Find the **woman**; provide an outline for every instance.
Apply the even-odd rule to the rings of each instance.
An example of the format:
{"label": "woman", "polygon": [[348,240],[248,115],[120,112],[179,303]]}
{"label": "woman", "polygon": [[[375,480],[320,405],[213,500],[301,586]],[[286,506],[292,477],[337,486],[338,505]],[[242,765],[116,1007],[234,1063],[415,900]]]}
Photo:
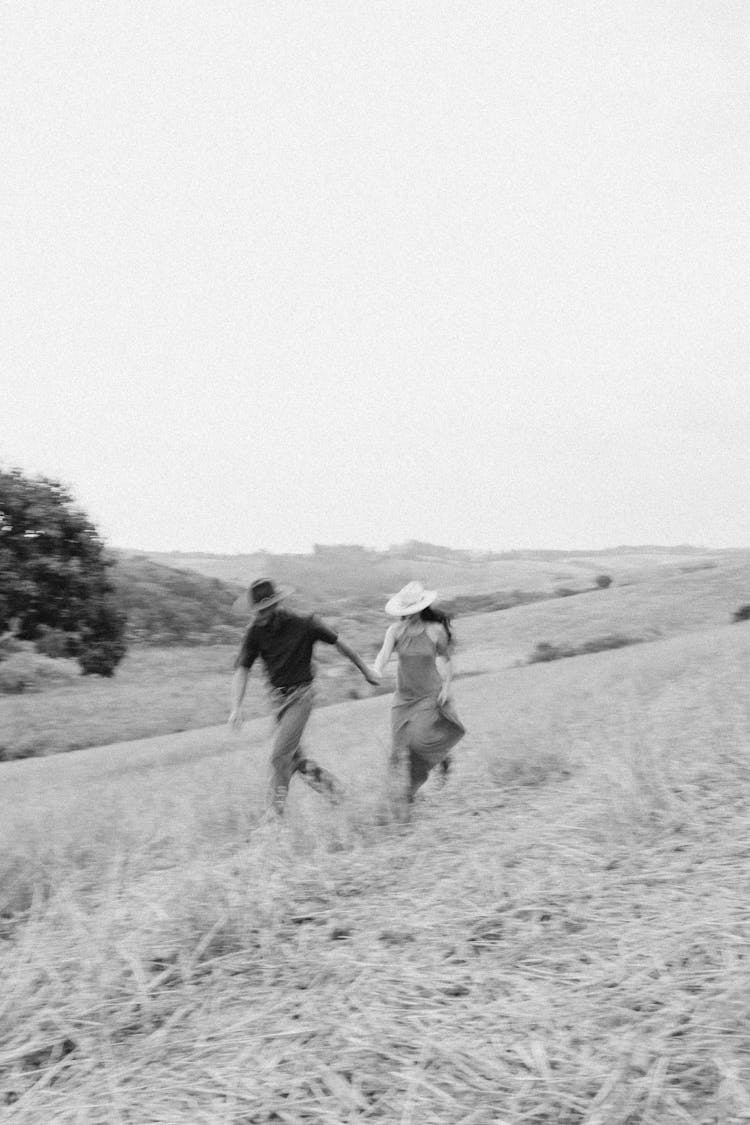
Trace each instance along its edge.
{"label": "woman", "polygon": [[391,767],[397,805],[402,809],[411,802],[435,765],[447,763],[450,750],[466,733],[450,702],[452,634],[447,616],[430,608],[437,595],[435,591],[425,590],[420,582],[411,582],[389,600],[385,607],[386,613],[401,619],[387,630],[383,645],[374,663],[374,670],[380,677],[394,652],[398,658],[397,686],[391,713],[392,737]]}

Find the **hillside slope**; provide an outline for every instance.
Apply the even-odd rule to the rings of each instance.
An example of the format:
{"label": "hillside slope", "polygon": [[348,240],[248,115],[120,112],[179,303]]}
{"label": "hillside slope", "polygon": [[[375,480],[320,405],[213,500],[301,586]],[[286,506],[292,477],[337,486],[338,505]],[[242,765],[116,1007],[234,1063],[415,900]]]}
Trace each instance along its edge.
{"label": "hillside slope", "polygon": [[736,552],[712,552],[689,548],[666,550],[627,548],[620,552],[581,553],[531,552],[509,553],[509,557],[474,558],[469,552],[450,552],[446,555],[412,554],[329,548],[318,554],[276,555],[268,553],[228,556],[197,553],[147,553],[147,557],[168,566],[187,569],[244,586],[262,574],[296,587],[302,596],[317,603],[326,599],[357,596],[381,598],[415,578],[449,596],[458,591],[475,592],[524,590],[551,593],[560,585],[581,589],[591,586],[596,575],[607,572],[617,580],[632,581],[659,571],[679,573],[682,568],[692,568],[736,559]]}
{"label": "hillside slope", "polygon": [[[241,628],[233,627],[233,644],[191,649],[132,649],[113,681],[82,680],[43,691],[0,698],[0,759],[48,753],[101,743],[210,726],[225,716],[232,665]],[[647,574],[637,572],[627,586],[623,583],[565,598],[553,598],[494,613],[458,617],[454,626],[457,638],[456,669],[459,677],[502,669],[527,660],[539,643],[576,646],[610,635],[645,641],[722,625],[739,605],[750,601],[750,562],[729,554],[710,567],[664,567]],[[364,609],[358,599],[332,599],[327,618],[368,660],[373,660],[389,621],[381,609]],[[318,692],[320,704],[366,696],[369,692],[358,673],[339,655],[320,646]],[[253,676],[247,701],[250,714],[262,714],[267,707],[261,675]],[[208,582],[201,577],[169,572],[180,582]],[[290,604],[304,610],[304,601],[297,596]],[[152,599],[158,604],[162,589]]]}
{"label": "hillside slope", "polygon": [[457,630],[461,643],[457,659],[460,667],[468,671],[492,670],[529,657],[538,643],[574,645],[613,633],[636,639],[651,640],[717,628],[731,621],[733,612],[742,604],[750,602],[750,561],[727,558],[713,567],[652,573],[626,585],[617,585],[567,598],[548,600],[491,614],[461,618]]}
{"label": "hillside slope", "polygon": [[239,635],[239,623],[232,606],[240,590],[238,586],[193,571],[166,566],[144,557],[119,553],[111,573],[117,604],[127,617],[127,640],[133,644],[168,645],[235,641]]}

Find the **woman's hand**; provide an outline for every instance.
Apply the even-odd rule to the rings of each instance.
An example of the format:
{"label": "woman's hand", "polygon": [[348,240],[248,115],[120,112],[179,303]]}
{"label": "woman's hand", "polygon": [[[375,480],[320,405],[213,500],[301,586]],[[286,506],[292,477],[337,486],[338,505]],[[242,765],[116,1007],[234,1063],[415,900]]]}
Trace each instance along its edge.
{"label": "woman's hand", "polygon": [[438,694],[438,704],[442,706],[446,704],[449,700],[450,696],[450,684],[443,684]]}

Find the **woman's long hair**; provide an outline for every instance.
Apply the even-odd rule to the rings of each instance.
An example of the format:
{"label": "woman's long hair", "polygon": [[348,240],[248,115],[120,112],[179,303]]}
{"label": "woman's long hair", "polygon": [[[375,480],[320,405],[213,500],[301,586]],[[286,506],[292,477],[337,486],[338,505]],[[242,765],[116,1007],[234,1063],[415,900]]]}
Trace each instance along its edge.
{"label": "woman's long hair", "polygon": [[450,617],[443,611],[432,606],[428,606],[421,611],[419,616],[424,622],[438,623],[442,625],[446,632],[449,644],[453,643],[453,636]]}

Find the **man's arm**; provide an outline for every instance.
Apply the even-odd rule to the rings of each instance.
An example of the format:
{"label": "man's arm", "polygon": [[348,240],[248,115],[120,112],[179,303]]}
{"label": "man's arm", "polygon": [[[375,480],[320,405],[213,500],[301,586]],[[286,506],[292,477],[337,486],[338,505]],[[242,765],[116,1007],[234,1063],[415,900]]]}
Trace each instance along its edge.
{"label": "man's arm", "polygon": [[244,697],[247,685],[249,674],[249,669],[240,665],[236,668],[231,685],[231,709],[228,722],[230,727],[235,730],[239,730],[242,725],[241,707]]}
{"label": "man's arm", "polygon": [[376,685],[379,683],[379,679],[366,664],[362,660],[356,652],[344,641],[339,637],[335,643],[339,652],[352,662],[362,674],[369,684]]}
{"label": "man's arm", "polygon": [[235,730],[239,730],[242,725],[241,706],[246,690],[249,673],[259,654],[257,641],[254,628],[251,626],[245,635],[235,663],[235,671],[231,686],[231,708],[228,722],[230,727]]}

